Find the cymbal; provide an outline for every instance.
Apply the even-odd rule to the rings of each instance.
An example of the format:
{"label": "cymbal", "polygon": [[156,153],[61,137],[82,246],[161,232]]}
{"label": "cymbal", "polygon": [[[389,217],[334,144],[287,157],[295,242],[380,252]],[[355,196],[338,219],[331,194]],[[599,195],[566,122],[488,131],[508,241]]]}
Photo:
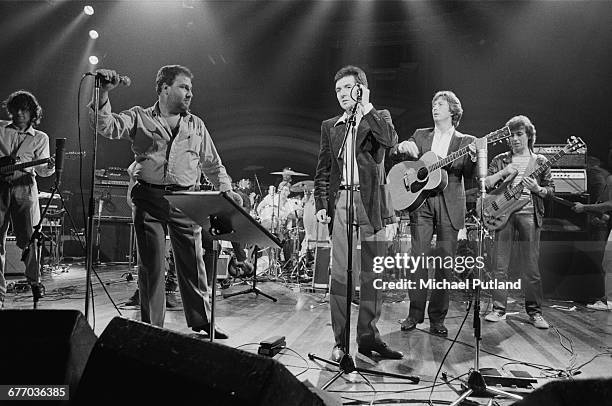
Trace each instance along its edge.
{"label": "cymbal", "polygon": [[312,180],[306,180],[294,184],[290,187],[290,191],[294,193],[297,193],[306,191],[310,191],[314,189],[314,181]]}
{"label": "cymbal", "polygon": [[309,176],[308,174],[296,172],[292,170],[286,170],[282,171],[272,172],[270,174],[277,175],[281,175],[300,176]]}

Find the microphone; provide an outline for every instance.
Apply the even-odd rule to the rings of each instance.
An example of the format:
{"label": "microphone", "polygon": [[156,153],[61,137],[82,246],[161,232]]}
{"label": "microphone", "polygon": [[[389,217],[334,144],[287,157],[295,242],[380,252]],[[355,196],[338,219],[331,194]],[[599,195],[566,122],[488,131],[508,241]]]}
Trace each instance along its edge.
{"label": "microphone", "polygon": [[479,181],[480,187],[480,191],[483,196],[486,192],[485,179],[487,177],[488,155],[488,151],[486,138],[484,138],[475,140],[475,145],[477,149],[477,176]]}
{"label": "microphone", "polygon": [[[131,84],[131,79],[127,76],[122,75],[118,75],[118,84],[125,85],[123,86],[129,87]],[[107,81],[105,77],[99,73],[95,72],[88,72],[84,75],[89,76],[99,77],[105,81]]]}
{"label": "microphone", "polygon": [[356,83],[353,88],[354,89],[356,89],[356,93],[354,98],[352,94],[352,89],[351,92],[351,98],[357,102],[358,103],[360,103],[362,101],[362,97],[363,91],[362,86],[360,83]]}
{"label": "microphone", "polygon": [[66,138],[59,138],[55,140],[56,151],[55,152],[55,169],[56,181],[59,185],[61,178],[63,171],[64,158],[65,146]]}

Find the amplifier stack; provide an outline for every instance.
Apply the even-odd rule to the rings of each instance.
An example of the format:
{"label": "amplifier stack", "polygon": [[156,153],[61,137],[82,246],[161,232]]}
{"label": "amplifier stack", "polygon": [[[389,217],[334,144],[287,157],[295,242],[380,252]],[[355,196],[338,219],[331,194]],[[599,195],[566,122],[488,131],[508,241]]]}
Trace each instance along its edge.
{"label": "amplifier stack", "polygon": [[[587,164],[586,160],[587,156],[587,148],[582,148],[575,151],[564,154],[555,164],[551,169],[551,173],[555,189],[555,193],[562,194],[584,194],[587,190],[587,181],[586,170]],[[564,149],[565,144],[536,144],[534,147],[534,152],[543,155],[548,159],[557,154]]]}

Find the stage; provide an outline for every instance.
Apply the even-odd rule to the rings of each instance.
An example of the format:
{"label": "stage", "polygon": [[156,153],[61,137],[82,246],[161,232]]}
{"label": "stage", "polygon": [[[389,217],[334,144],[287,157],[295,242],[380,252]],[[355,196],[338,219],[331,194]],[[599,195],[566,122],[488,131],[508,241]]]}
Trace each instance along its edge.
{"label": "stage", "polygon": [[[546,301],[542,313],[552,326],[549,330],[539,330],[529,324],[522,305],[522,298],[514,298],[508,309],[508,320],[492,324],[483,320],[481,368],[493,367],[508,376],[510,371],[526,371],[538,380],[536,387],[545,384],[564,371],[579,371],[575,379],[608,377],[612,366],[610,347],[612,328],[612,312],[595,311],[573,302]],[[307,359],[310,352],[328,358],[334,343],[326,294],[306,292],[306,285],[279,281],[269,281],[258,284],[262,291],[279,299],[275,303],[263,297],[250,294],[224,299],[218,296],[216,318],[218,325],[230,334],[230,338],[216,342],[257,354],[258,343],[268,337],[281,335],[286,337],[287,348],[274,357],[300,380],[308,380],[316,386],[322,386],[335,373],[326,366]],[[357,374],[344,375],[328,389],[344,403],[357,404],[426,404],[436,373],[466,314],[463,294],[457,292],[452,297],[446,324],[449,330],[449,338],[430,335],[428,319],[411,332],[401,332],[397,321],[406,316],[409,301],[398,301],[403,295],[395,293],[386,295],[378,327],[385,342],[405,354],[402,360],[382,360],[356,355],[356,366],[421,377],[418,386],[396,378],[367,377],[368,381]],[[139,319],[139,310],[135,307],[126,307],[125,303],[137,287],[136,280],[128,281],[128,265],[97,266],[99,276],[119,310],[115,309],[96,277],[93,277],[95,303],[92,308],[96,316],[89,319],[98,337],[115,315]],[[438,404],[446,404],[455,399],[460,388],[459,377],[465,378],[474,361],[472,318],[471,311],[454,346],[441,369],[430,399]],[[39,309],[84,309],[85,271],[83,264],[74,263],[43,273],[46,295],[39,303]],[[184,334],[192,334],[186,324],[182,309],[167,310],[165,328]],[[32,309],[31,292],[10,292],[6,297],[5,309]],[[526,362],[550,369],[545,372],[519,363]],[[353,328],[351,354],[357,354]],[[235,285],[222,292],[230,292],[242,289],[242,285]],[[482,302],[483,310],[489,304],[489,298],[486,294]],[[358,307],[354,304],[352,320],[356,320]],[[512,404],[510,400],[497,400],[502,405]],[[486,404],[487,398],[475,399],[479,404]],[[518,389],[516,393],[528,393],[528,390]],[[444,382],[442,372],[446,376],[449,383]],[[597,356],[608,350],[608,355]],[[18,326],[2,326],[8,329]],[[19,279],[9,279],[9,283]]]}

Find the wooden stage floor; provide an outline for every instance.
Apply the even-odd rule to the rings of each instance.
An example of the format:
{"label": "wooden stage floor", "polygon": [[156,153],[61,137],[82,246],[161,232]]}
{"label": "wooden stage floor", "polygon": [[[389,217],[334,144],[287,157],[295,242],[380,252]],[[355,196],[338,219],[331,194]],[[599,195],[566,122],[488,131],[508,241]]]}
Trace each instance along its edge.
{"label": "wooden stage floor", "polygon": [[[493,324],[483,321],[480,366],[496,368],[506,374],[511,370],[526,371],[538,379],[538,386],[550,381],[557,372],[577,368],[580,373],[576,378],[612,377],[612,312],[595,311],[575,303],[546,301],[543,313],[552,326],[549,330],[539,330],[527,323],[521,299],[517,298],[509,307],[508,320]],[[260,340],[280,334],[286,337],[287,347],[296,352],[286,350],[274,357],[301,380],[308,380],[316,386],[322,386],[334,373],[324,365],[307,359],[310,352],[328,358],[334,343],[330,321],[329,306],[324,295],[307,292],[298,285],[279,282],[258,283],[261,290],[278,298],[278,303],[252,294],[217,300],[217,323],[231,335],[223,344],[256,353]],[[428,319],[413,332],[401,332],[397,321],[406,316],[408,301],[393,301],[391,295],[386,298],[378,325],[384,340],[393,348],[404,352],[403,360],[376,360],[359,355],[355,356],[357,366],[404,374],[419,376],[422,380],[417,386],[396,378],[367,377],[368,381],[357,374],[346,375],[335,382],[328,390],[347,404],[426,404],[436,373],[466,314],[466,305],[458,292],[453,297],[446,323],[449,330],[448,339],[428,334]],[[124,307],[125,302],[135,291],[137,283],[126,280],[127,266],[103,266],[97,268],[99,275],[119,309],[115,309],[98,281],[94,278],[95,309],[95,332],[99,336],[111,319],[120,314],[129,318],[139,319],[139,309]],[[84,312],[85,270],[82,264],[66,264],[65,268],[46,272],[43,277],[47,295],[39,303],[40,309],[76,309]],[[456,397],[461,385],[455,378],[465,375],[474,364],[472,317],[471,312],[441,369],[452,382],[448,385],[439,376],[431,397],[435,404],[447,404]],[[166,315],[165,328],[183,333],[189,333],[182,310],[169,310]],[[13,292],[6,295],[5,308],[32,308],[31,292]],[[548,372],[519,363],[527,362],[551,368]],[[355,328],[351,331],[352,353],[356,355]],[[486,404],[487,399],[476,397],[475,402]],[[483,309],[488,305],[489,297],[483,297]],[[352,318],[356,321],[357,307],[353,306]],[[513,401],[499,400],[500,405],[509,405]],[[243,289],[238,285],[230,287],[229,291]]]}

